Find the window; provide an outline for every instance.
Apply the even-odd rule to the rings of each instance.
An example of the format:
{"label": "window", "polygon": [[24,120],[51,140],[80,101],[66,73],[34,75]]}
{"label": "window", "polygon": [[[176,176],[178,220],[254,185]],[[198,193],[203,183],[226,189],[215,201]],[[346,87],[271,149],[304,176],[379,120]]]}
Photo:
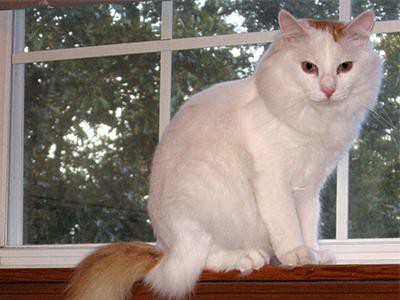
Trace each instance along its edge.
{"label": "window", "polygon": [[370,1],[184,1],[171,1],[143,1],[139,3],[98,5],[0,12],[0,92],[4,100],[0,104],[1,173],[0,202],[0,266],[71,266],[100,244],[120,240],[154,241],[145,208],[148,191],[148,180],[151,158],[158,139],[170,118],[189,95],[217,82],[244,77],[252,72],[258,58],[272,40],[277,28],[276,16],[280,8],[286,8],[299,17],[314,17],[347,20],[366,8],[375,8],[377,16],[373,39],[376,48],[385,60],[385,78],[378,104],[366,122],[363,134],[329,180],[323,192],[321,246],[334,250],[340,263],[400,262],[400,214],[398,184],[400,174],[398,156],[399,137],[398,133],[400,88],[398,78],[400,37],[399,5],[389,0],[377,3]]}

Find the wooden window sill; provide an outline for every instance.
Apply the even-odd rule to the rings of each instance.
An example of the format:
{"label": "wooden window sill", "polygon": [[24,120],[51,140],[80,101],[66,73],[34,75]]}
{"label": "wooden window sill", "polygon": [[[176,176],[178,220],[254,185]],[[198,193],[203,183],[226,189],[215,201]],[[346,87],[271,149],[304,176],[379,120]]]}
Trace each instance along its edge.
{"label": "wooden window sill", "polygon": [[[310,265],[291,269],[274,266],[267,266],[262,269],[245,276],[238,272],[216,273],[204,271],[194,294],[190,299],[281,299],[384,299],[400,299],[400,265]],[[52,299],[62,299],[61,295],[72,272],[72,269],[0,269],[0,299],[26,300],[35,299],[47,300]],[[139,282],[133,286],[134,299],[157,299]]]}

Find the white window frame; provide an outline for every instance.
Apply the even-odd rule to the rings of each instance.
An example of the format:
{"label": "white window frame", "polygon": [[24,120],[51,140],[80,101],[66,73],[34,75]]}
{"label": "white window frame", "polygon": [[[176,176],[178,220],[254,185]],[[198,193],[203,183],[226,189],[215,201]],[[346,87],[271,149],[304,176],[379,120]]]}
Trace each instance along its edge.
{"label": "white window frame", "polygon": [[[13,34],[24,36],[22,27],[14,19],[23,18],[24,11],[0,11],[0,180],[0,268],[74,267],[84,256],[103,244],[54,245],[26,246],[22,244],[22,200],[23,132],[24,64],[40,61],[54,61],[145,53],[160,53],[160,83],[159,132],[160,136],[170,120],[171,110],[171,92],[172,52],[176,51],[221,46],[236,46],[272,42],[277,31],[258,32],[176,39],[172,38],[173,12],[173,0],[163,0],[162,5],[161,40],[52,50],[27,52],[23,52],[23,43],[13,40]],[[349,159],[348,154],[338,165],[337,184],[336,240],[320,240],[321,248],[330,250],[336,255],[338,262],[343,264],[354,263],[400,263],[400,238],[386,239],[348,239],[348,181]],[[374,28],[374,33],[400,32],[400,20],[377,21]],[[339,0],[339,19],[343,21],[351,20],[351,0]],[[7,226],[7,220],[21,220],[19,225]],[[13,118],[10,117],[13,109]],[[9,137],[12,129],[12,138]]]}

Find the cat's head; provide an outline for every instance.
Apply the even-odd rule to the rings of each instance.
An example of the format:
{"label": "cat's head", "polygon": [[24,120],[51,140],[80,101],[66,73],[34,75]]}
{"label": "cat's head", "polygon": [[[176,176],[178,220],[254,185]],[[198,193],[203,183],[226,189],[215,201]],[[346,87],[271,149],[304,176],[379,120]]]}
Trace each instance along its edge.
{"label": "cat's head", "polygon": [[298,102],[299,106],[310,105],[317,111],[335,108],[351,108],[353,114],[368,109],[375,103],[381,80],[381,62],[378,56],[372,49],[369,39],[374,22],[374,13],[370,10],[366,11],[349,23],[340,22],[297,19],[283,9],[279,14],[280,33],[259,64],[256,73],[258,84],[261,90],[268,97],[275,95],[278,102],[272,104],[281,108],[290,106]]}

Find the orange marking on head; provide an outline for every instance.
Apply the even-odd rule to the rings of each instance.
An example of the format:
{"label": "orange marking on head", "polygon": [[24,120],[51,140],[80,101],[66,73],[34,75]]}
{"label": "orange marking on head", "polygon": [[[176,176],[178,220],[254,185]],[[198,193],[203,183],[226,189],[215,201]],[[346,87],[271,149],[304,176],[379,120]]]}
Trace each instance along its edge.
{"label": "orange marking on head", "polygon": [[345,31],[346,23],[336,21],[316,20],[307,20],[308,25],[317,29],[329,32],[333,37],[336,42],[337,42],[345,35]]}

